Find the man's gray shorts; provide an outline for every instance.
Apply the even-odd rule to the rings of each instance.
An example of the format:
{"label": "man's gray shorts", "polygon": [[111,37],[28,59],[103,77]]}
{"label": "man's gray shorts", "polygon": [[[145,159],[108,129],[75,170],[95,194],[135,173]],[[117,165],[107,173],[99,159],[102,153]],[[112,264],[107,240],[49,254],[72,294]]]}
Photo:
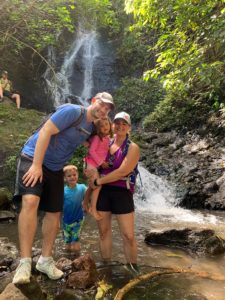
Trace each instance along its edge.
{"label": "man's gray shorts", "polygon": [[14,199],[17,203],[17,200],[21,200],[22,196],[30,194],[40,197],[39,209],[48,212],[61,212],[63,209],[63,197],[64,189],[63,170],[57,171],[52,171],[47,168],[43,165],[43,178],[42,183],[37,182],[34,187],[29,186],[27,187],[24,185],[22,179],[24,175],[28,170],[32,164],[32,157],[23,154],[22,153],[18,159],[16,179]]}

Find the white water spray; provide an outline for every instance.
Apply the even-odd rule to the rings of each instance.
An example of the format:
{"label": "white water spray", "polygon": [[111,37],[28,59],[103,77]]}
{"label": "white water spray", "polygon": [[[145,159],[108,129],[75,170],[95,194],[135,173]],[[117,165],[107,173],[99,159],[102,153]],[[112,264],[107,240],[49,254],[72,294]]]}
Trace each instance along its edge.
{"label": "white water spray", "polygon": [[209,214],[203,214],[198,211],[189,210],[178,207],[176,207],[177,201],[175,194],[174,188],[166,181],[159,177],[148,172],[143,166],[139,166],[139,168],[142,184],[139,180],[137,184],[137,189],[134,196],[136,211],[144,213],[150,213],[152,217],[162,221],[169,222],[175,222],[180,221],[189,223],[208,223],[215,224],[218,222],[218,218],[216,216]]}
{"label": "white water spray", "polygon": [[[77,34],[76,38],[67,54],[66,55],[60,70],[56,75],[57,76],[52,77],[50,68],[47,69],[44,75],[47,84],[48,90],[51,94],[52,99],[55,107],[64,103],[70,96],[74,96],[78,99],[81,104],[85,105],[89,104],[85,101],[92,96],[93,82],[93,68],[95,60],[99,55],[100,57],[97,35],[96,31],[85,32],[80,29]],[[75,79],[72,78],[74,65],[78,59],[81,60],[81,71],[83,74],[83,88],[80,94],[73,95],[72,88]],[[56,59],[53,47],[49,47],[48,52],[48,60],[51,65],[56,65]]]}

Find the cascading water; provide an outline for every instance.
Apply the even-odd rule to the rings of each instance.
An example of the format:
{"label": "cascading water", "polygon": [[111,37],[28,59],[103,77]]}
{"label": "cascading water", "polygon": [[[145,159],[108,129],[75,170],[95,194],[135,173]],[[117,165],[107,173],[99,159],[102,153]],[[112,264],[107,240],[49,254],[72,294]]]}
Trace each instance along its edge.
{"label": "cascading water", "polygon": [[[49,91],[51,92],[52,98],[54,102],[54,106],[57,106],[71,100],[75,97],[77,101],[83,104],[83,106],[87,104],[86,100],[92,96],[93,82],[93,67],[95,59],[100,55],[99,50],[97,37],[97,33],[93,31],[86,33],[81,30],[79,30],[75,39],[70,49],[66,55],[63,63],[60,70],[54,77],[50,79],[51,70],[48,67],[44,75]],[[79,63],[82,67],[80,71],[83,75],[83,85],[81,90],[78,90],[76,94],[74,94],[74,86],[76,86],[76,73],[74,76],[74,70],[78,59]],[[48,51],[49,63],[54,65],[56,61],[55,53],[53,48],[49,47]]]}
{"label": "cascading water", "polygon": [[[91,97],[96,93],[100,91],[112,91],[117,85],[116,73],[114,69],[115,65],[113,51],[108,42],[107,42],[99,36],[96,31],[85,31],[80,28],[77,32],[76,37],[65,57],[59,71],[53,77],[51,68],[48,67],[43,77],[45,79],[47,87],[47,93],[51,95],[51,98],[55,107],[66,102],[77,103],[84,105],[88,105],[87,99]],[[48,58],[49,64],[55,67],[57,66],[55,50],[51,47],[48,48]]]}
{"label": "cascading water", "polygon": [[[151,220],[154,220],[163,223],[177,223],[189,225],[192,224],[217,224],[220,220],[219,216],[216,217],[215,215],[207,213],[202,213],[197,211],[189,210],[177,207],[178,199],[176,199],[174,188],[166,181],[159,177],[148,172],[143,166],[139,166],[139,168],[141,179],[141,183],[139,179],[138,182],[136,192],[134,197],[135,201],[136,211],[147,215],[151,215]],[[223,222],[222,218],[220,222]]]}

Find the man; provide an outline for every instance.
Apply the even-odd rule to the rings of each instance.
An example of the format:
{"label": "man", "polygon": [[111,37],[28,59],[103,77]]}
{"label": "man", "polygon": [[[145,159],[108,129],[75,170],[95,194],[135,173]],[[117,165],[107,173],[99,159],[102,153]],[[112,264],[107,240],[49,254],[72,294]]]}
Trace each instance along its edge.
{"label": "man", "polygon": [[7,71],[3,71],[2,73],[2,77],[0,81],[1,86],[3,90],[3,95],[11,99],[16,101],[17,108],[19,109],[20,107],[21,102],[20,95],[17,93],[12,92],[12,83],[8,78],[8,73]]}
{"label": "man", "polygon": [[[63,168],[66,162],[72,157],[74,150],[90,136],[93,126],[93,121],[100,118],[105,118],[110,110],[114,109],[114,104],[112,96],[105,92],[96,95],[91,101],[91,105],[86,108],[82,117],[82,110],[80,106],[72,104],[65,104],[59,107],[46,123],[30,137],[23,147],[18,164],[15,196],[22,195],[22,208],[19,217],[18,223],[21,257],[20,263],[14,276],[13,283],[29,283],[31,274],[31,258],[32,246],[37,225],[37,213],[38,207],[46,212],[42,226],[43,239],[42,250],[42,254],[37,263],[36,268],[40,271],[46,274],[52,279],[58,279],[63,276],[63,272],[56,268],[52,256],[52,250],[59,226],[60,218],[60,214],[63,208]],[[80,124],[75,126],[76,122]]]}

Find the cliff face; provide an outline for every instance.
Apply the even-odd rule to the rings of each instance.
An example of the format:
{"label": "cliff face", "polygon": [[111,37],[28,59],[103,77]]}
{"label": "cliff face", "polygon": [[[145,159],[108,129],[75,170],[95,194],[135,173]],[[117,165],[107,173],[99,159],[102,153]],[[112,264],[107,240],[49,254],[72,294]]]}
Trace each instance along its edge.
{"label": "cliff face", "polygon": [[164,177],[173,183],[176,187],[178,201],[178,205],[188,208],[196,208],[225,210],[225,149],[224,151],[225,142],[224,135],[225,137],[224,122],[220,116],[213,115],[207,123],[191,130],[185,129],[179,132],[175,130],[161,133],[151,132],[142,132],[142,142],[140,142],[142,150],[142,160],[151,173]]}

